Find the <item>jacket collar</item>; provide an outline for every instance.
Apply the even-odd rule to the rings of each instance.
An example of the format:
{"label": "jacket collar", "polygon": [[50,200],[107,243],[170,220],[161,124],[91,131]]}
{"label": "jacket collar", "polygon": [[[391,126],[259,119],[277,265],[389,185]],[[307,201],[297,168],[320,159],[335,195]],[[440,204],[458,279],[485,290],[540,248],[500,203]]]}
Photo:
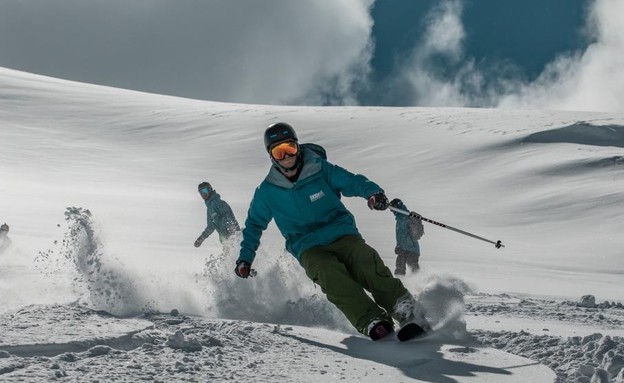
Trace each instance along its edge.
{"label": "jacket collar", "polygon": [[310,149],[304,148],[302,151],[303,163],[298,180],[294,183],[287,179],[276,167],[272,166],[268,174],[265,179],[266,182],[285,188],[293,188],[296,183],[301,183],[301,182],[322,170],[322,161],[324,161],[320,156]]}
{"label": "jacket collar", "polygon": [[208,206],[217,203],[220,199],[220,195],[213,189],[208,199],[204,201],[207,207]]}

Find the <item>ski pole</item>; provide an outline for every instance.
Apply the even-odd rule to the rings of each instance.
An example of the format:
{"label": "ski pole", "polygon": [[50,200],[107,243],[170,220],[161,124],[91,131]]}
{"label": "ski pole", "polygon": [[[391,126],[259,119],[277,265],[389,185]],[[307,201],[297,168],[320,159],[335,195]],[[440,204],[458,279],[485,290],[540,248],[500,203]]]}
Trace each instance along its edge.
{"label": "ski pole", "polygon": [[412,217],[421,219],[421,220],[444,228],[478,239],[490,243],[494,244],[497,249],[505,246],[501,242],[500,240],[496,241],[493,241],[476,235],[453,227],[430,219],[422,216],[420,214],[403,210],[391,206],[388,208],[392,211],[406,215]]}

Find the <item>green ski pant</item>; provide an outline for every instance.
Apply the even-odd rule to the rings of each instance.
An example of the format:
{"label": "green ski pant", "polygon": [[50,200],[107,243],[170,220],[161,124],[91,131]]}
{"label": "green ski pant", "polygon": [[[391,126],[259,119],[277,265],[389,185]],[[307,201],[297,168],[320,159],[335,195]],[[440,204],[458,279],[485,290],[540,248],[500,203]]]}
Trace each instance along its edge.
{"label": "green ski pant", "polygon": [[[379,319],[384,319],[392,323],[393,308],[398,301],[411,296],[400,280],[394,277],[391,271],[383,262],[376,250],[366,244],[363,238],[356,236],[345,236],[328,245],[315,247],[304,251],[300,260],[308,277],[318,284],[331,302],[341,310],[353,326],[360,332],[368,336],[367,327],[372,320]],[[367,295],[366,291],[370,292],[372,299]]]}

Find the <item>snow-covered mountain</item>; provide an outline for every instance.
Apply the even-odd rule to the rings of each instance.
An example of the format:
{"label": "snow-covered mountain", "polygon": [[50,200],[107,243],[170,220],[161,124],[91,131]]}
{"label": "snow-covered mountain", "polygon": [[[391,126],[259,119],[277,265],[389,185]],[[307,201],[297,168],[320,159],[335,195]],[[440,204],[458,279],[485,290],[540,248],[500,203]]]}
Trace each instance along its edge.
{"label": "snow-covered mountain", "polygon": [[[9,240],[0,255],[0,351],[0,377],[7,381],[53,379],[134,381],[150,376],[153,381],[187,380],[316,381],[551,381],[556,377],[580,382],[610,374],[613,381],[624,364],[622,335],[624,266],[621,213],[624,207],[624,114],[523,110],[417,108],[299,107],[213,103],[100,87],[0,69],[0,222],[10,224]],[[370,178],[423,216],[504,244],[502,248],[429,224],[421,241],[421,272],[404,278],[405,285],[422,300],[440,331],[434,338],[406,344],[371,342],[354,333],[344,318],[325,299],[283,247],[283,241],[273,224],[265,234],[255,265],[258,277],[240,281],[232,271],[237,249],[225,252],[213,236],[198,249],[192,243],[205,226],[205,209],[195,185],[208,180],[233,209],[242,224],[252,193],[271,166],[261,144],[265,127],[278,120],[291,123],[302,141],[324,145],[331,161]],[[394,260],[394,219],[391,213],[367,210],[365,200],[346,198],[364,237],[390,265]],[[115,319],[87,308],[122,316]],[[544,364],[536,366],[522,356]]]}

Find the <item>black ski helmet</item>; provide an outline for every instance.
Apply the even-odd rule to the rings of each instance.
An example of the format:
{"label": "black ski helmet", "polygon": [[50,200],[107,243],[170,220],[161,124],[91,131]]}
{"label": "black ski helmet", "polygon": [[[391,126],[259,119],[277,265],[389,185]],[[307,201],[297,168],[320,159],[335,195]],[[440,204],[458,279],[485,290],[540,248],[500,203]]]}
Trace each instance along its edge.
{"label": "black ski helmet", "polygon": [[203,181],[205,182],[201,182],[198,186],[198,191],[204,188],[207,188],[212,191],[213,190],[210,184],[210,183]]}
{"label": "black ski helmet", "polygon": [[266,130],[264,134],[264,142],[265,148],[268,152],[270,147],[274,144],[279,142],[291,139],[298,143],[298,139],[296,133],[290,124],[282,122],[278,122],[269,126]]}

